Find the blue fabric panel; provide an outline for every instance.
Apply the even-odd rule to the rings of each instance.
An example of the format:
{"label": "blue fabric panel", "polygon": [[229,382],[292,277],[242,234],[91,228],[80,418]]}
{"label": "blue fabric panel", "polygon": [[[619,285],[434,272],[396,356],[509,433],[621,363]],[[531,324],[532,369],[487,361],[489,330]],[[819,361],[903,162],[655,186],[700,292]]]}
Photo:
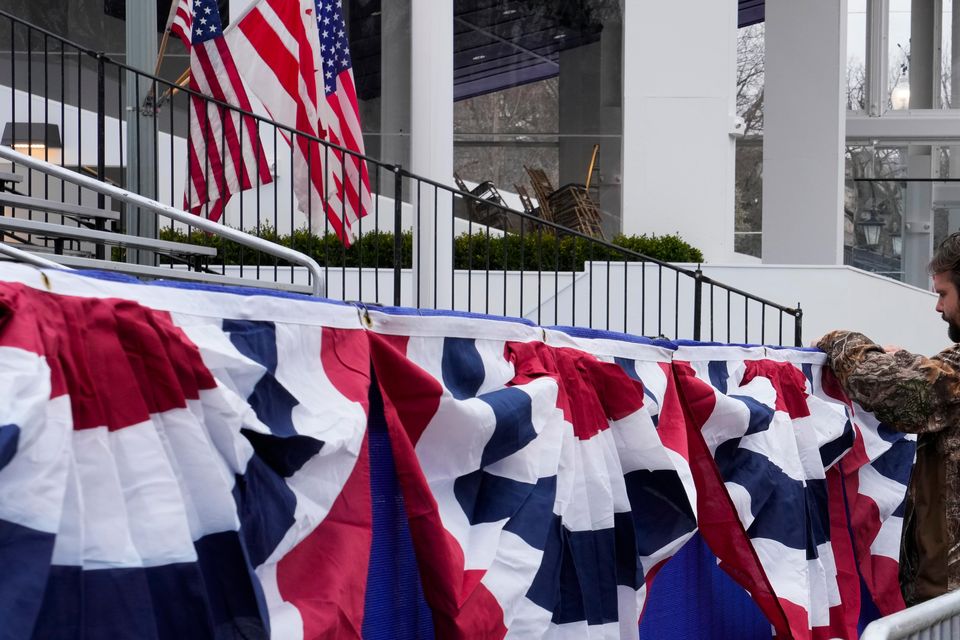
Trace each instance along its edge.
{"label": "blue fabric panel", "polygon": [[276,341],[276,330],[274,322],[225,319],[222,325],[223,331],[229,334],[230,339],[234,346],[245,356],[265,367],[269,373],[275,373],[278,360]]}
{"label": "blue fabric panel", "polygon": [[259,581],[254,574],[241,544],[239,533],[235,531],[226,531],[207,535],[194,543],[198,556],[198,565],[202,576],[208,607],[208,614],[216,631],[216,638],[252,638],[269,637],[269,623],[267,610]]}
{"label": "blue fabric panel", "polygon": [[485,371],[482,359],[473,339],[459,338],[445,338],[443,344],[441,367],[444,386],[449,390],[455,399],[462,400],[476,396],[485,378]]}
{"label": "blue fabric panel", "polygon": [[903,485],[908,485],[912,471],[912,467],[916,449],[916,443],[902,438],[898,441],[895,441],[887,451],[873,461],[872,467],[882,475]]}
{"label": "blue fabric panel", "polygon": [[519,451],[537,437],[532,421],[532,398],[519,388],[509,387],[479,396],[479,399],[488,404],[495,414],[495,430],[485,446],[481,459],[481,467],[486,467]]}
{"label": "blue fabric panel", "polygon": [[248,400],[260,420],[269,427],[274,434],[284,436],[295,436],[296,432],[292,420],[292,411],[298,404],[297,400],[275,377],[278,360],[278,352],[276,338],[276,328],[274,322],[237,320],[225,319],[223,323],[223,330],[228,334],[233,345],[244,355],[264,367],[266,371],[256,385]]}
{"label": "blue fabric panel", "polygon": [[674,470],[638,470],[624,474],[625,483],[632,513],[626,515],[632,519],[635,530],[637,553],[646,557],[687,532],[696,529],[696,521],[680,478]]}
{"label": "blue fabric panel", "polygon": [[834,464],[853,444],[854,438],[854,433],[852,425],[848,418],[841,435],[834,440],[826,443],[820,447],[820,455],[824,468],[828,468]]}
{"label": "blue fabric panel", "polygon": [[181,563],[147,568],[82,570],[75,566],[52,566],[33,636],[38,640],[72,640],[108,638],[156,638],[160,640],[204,640],[218,638],[268,639],[269,633],[253,590],[253,583],[235,531],[209,535],[196,543],[200,563]]}
{"label": "blue fabric panel", "polygon": [[[789,477],[776,465],[763,455],[739,447],[739,438],[724,443],[717,448],[715,458],[724,481],[738,484],[746,488],[751,497],[751,512],[756,518],[746,533],[751,537],[760,537],[773,539],[791,548],[807,550],[808,557],[816,557],[816,546],[827,540],[828,517],[825,480],[808,480],[806,487],[799,481]],[[809,526],[806,530],[793,526],[797,513],[806,513]]]}
{"label": "blue fabric panel", "polygon": [[552,620],[556,624],[584,621],[591,625],[617,621],[617,542],[614,529],[572,532],[563,527],[558,516],[554,516],[545,547],[541,566],[527,595],[530,600],[553,613]]}
{"label": "blue fabric panel", "polygon": [[884,440],[888,442],[893,443],[904,439],[904,434],[895,430],[889,426],[881,422],[877,429],[877,434]]}
{"label": "blue fabric panel", "polygon": [[728,388],[727,383],[729,376],[727,362],[723,361],[710,361],[708,365],[708,372],[711,383],[719,392],[725,395]]}
{"label": "blue fabric panel", "polygon": [[729,398],[737,400],[743,403],[748,408],[750,415],[748,428],[744,434],[747,435],[758,433],[768,429],[775,413],[774,409],[749,396],[730,395]]}
{"label": "blue fabric panel", "polygon": [[538,549],[544,548],[549,530],[549,523],[553,515],[553,506],[556,494],[556,476],[539,479],[535,488],[517,509],[510,520],[504,525],[504,530],[515,534],[531,546]]}
{"label": "blue fabric panel", "polygon": [[267,373],[262,376],[247,400],[259,419],[276,435],[288,437],[293,436],[297,433],[293,424],[292,415],[293,410],[299,403],[295,397],[284,387],[276,379],[272,373]]}
{"label": "blue fabric panel", "polygon": [[862,634],[863,631],[868,624],[881,617],[881,615],[874,602],[867,586],[861,577],[860,581],[861,599],[861,603],[860,616],[858,622],[858,633]]}
{"label": "blue fabric panel", "polygon": [[133,276],[116,272],[112,272],[92,270],[73,270],[70,275],[80,275],[91,278],[101,280],[188,290],[205,291],[245,296],[263,296],[289,299],[341,306],[350,306],[350,304],[342,301],[317,297],[310,295],[265,288],[233,286],[210,283],[188,282],[173,280],[153,280],[146,282],[140,280]]}
{"label": "blue fabric panel", "polygon": [[641,538],[637,534],[631,513],[614,513],[615,548],[617,561],[617,584],[639,590],[644,581],[642,565],[638,561],[637,543]]}
{"label": "blue fabric panel", "polygon": [[144,570],[139,568],[124,569],[107,569],[81,572],[81,616],[83,627],[83,640],[160,640],[153,611],[153,605],[148,582]]}
{"label": "blue fabric panel", "polygon": [[676,343],[665,339],[653,338],[617,332],[613,331],[569,326],[551,326],[546,328],[562,332],[575,337],[590,339],[605,339],[638,344],[643,344],[675,350]]}
{"label": "blue fabric panel", "polygon": [[260,433],[243,429],[242,433],[253,446],[255,451],[262,461],[284,478],[289,478],[320,451],[325,444],[321,441],[308,436],[294,435],[287,437],[277,437],[276,435]]}
{"label": "blue fabric panel", "polygon": [[[42,614],[37,618],[32,637],[37,640],[80,640],[85,637],[83,630],[82,599],[84,592],[82,570],[79,566],[64,566],[52,565],[50,571],[42,603]],[[5,636],[0,633],[0,637],[28,637],[26,636]]]}
{"label": "blue fabric panel", "polygon": [[6,466],[14,456],[17,450],[20,430],[18,426],[12,424],[0,426],[0,469]]}
{"label": "blue fabric panel", "polygon": [[176,640],[211,640],[215,638],[213,624],[210,616],[203,578],[199,566],[194,563],[178,563],[147,568],[143,570],[150,591],[153,616],[158,638]]}
{"label": "blue fabric panel", "polygon": [[373,380],[370,389],[370,405],[368,432],[373,528],[373,536],[365,597],[365,612],[361,634],[365,640],[432,640],[434,636],[432,613],[424,598],[408,524],[404,501],[399,488],[383,411],[383,402],[377,382]]}
{"label": "blue fabric panel", "polygon": [[489,320],[500,322],[507,322],[517,324],[521,324],[533,327],[538,326],[534,322],[525,318],[512,317],[451,310],[438,310],[422,308],[383,306],[375,308],[377,312],[393,315],[402,316],[468,318],[472,319]]}
{"label": "blue fabric panel", "polygon": [[541,564],[526,595],[528,599],[550,612],[557,610],[560,600],[559,578],[561,570],[563,547],[560,517],[554,516],[548,521],[549,527]]}
{"label": "blue fabric panel", "polygon": [[0,520],[0,640],[10,640],[30,637],[44,594],[55,537],[53,534],[37,531],[6,520]]}
{"label": "blue fabric panel", "polygon": [[640,628],[640,640],[704,640],[771,640],[771,626],[744,589],[738,585],[717,566],[717,560],[699,535],[695,534],[681,550],[665,564],[655,579],[649,592]]}
{"label": "blue fabric panel", "polygon": [[244,543],[251,566],[258,566],[266,560],[294,522],[296,497],[280,476],[274,472],[255,454],[249,461],[245,473],[236,477],[236,483],[233,492],[240,518]]}
{"label": "blue fabric panel", "polygon": [[454,483],[454,493],[471,525],[495,522],[510,518],[504,528],[517,535],[534,548],[543,549],[549,523],[553,515],[553,505],[556,493],[556,476],[542,478],[535,484],[524,483],[488,473],[480,470],[459,478]]}
{"label": "blue fabric panel", "polygon": [[554,612],[553,621],[559,624],[587,619],[588,624],[602,624],[618,620],[617,604],[616,543],[613,529],[571,532],[564,529],[565,546],[560,577],[561,596],[559,606]]}

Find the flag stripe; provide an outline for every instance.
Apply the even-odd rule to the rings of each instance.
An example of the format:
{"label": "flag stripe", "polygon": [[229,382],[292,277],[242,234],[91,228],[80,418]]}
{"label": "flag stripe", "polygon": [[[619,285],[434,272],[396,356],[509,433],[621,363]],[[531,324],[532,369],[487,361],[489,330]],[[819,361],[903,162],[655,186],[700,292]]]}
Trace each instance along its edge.
{"label": "flag stripe", "polygon": [[[191,95],[187,174],[184,199],[186,209],[214,220],[218,220],[232,194],[273,182],[254,119]],[[191,89],[246,111],[250,111],[251,105],[231,52],[220,31],[220,20],[216,3],[212,0],[180,0],[172,30],[185,39],[191,54]]]}

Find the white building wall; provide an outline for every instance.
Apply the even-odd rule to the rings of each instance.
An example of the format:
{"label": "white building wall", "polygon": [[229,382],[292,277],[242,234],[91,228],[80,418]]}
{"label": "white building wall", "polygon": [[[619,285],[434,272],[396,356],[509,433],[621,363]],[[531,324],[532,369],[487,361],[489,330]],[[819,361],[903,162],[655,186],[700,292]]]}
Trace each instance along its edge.
{"label": "white building wall", "polygon": [[733,249],[735,141],[730,135],[735,113],[737,6],[736,0],[694,0],[690,2],[655,2],[648,0],[624,2],[623,167],[623,229],[626,234],[654,233],[659,234],[679,233],[685,240],[702,249],[708,261],[726,261],[736,259]]}
{"label": "white building wall", "polygon": [[843,221],[847,8],[847,0],[765,0],[765,52],[763,202],[763,260],[768,263],[811,264],[843,264]]}

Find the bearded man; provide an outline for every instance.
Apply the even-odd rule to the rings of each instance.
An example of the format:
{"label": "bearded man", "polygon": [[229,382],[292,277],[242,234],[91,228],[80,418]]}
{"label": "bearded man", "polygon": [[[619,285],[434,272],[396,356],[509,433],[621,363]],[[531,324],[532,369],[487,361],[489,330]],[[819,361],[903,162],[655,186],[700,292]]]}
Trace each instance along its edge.
{"label": "bearded man", "polygon": [[937,299],[936,310],[948,325],[948,335],[953,344],[931,358],[894,347],[881,347],[862,334],[848,331],[832,331],[814,343],[827,354],[829,364],[849,398],[875,414],[881,421],[902,432],[918,434],[917,460],[911,478],[904,524],[900,579],[905,600],[909,606],[943,594],[960,586],[960,428],[960,343],[960,250],[960,231],[947,237],[938,247],[929,266]]}

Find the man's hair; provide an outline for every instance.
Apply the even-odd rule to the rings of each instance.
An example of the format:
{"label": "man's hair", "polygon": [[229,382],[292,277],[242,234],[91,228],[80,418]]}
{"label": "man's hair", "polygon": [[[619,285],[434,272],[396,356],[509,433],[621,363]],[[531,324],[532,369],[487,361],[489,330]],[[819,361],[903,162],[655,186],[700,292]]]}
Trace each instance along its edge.
{"label": "man's hair", "polygon": [[953,283],[960,291],[960,230],[949,235],[938,245],[928,266],[928,270],[931,274],[944,273],[949,273]]}

